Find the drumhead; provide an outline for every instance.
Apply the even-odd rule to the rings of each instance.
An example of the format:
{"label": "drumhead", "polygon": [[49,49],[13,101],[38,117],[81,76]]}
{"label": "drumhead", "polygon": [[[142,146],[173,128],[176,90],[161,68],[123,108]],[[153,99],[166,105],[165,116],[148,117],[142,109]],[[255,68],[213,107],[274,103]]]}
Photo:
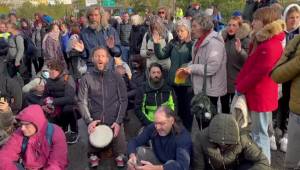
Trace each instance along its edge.
{"label": "drumhead", "polygon": [[89,139],[92,146],[99,148],[103,148],[109,145],[111,142],[113,138],[113,132],[111,128],[109,126],[105,125],[100,125],[96,127],[94,132],[90,134]]}

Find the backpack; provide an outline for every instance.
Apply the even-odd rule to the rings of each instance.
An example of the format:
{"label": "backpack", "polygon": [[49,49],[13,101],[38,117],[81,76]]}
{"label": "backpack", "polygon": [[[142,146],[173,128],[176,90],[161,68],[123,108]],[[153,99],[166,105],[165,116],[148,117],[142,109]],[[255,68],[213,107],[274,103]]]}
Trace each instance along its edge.
{"label": "backpack", "polygon": [[[38,50],[36,46],[33,42],[31,38],[32,37],[26,36],[28,35],[21,34],[20,36],[23,38],[24,42],[24,53],[25,57],[30,58],[36,57],[37,56],[37,52]],[[16,43],[16,38],[15,41]]]}
{"label": "backpack", "polygon": [[[50,146],[52,145],[52,139],[54,131],[54,126],[53,124],[48,122],[47,127],[46,135],[47,141]],[[23,165],[23,161],[22,157],[24,157],[27,147],[29,139],[28,137],[23,137],[22,145],[21,146],[21,150],[19,162],[22,166]]]}
{"label": "backpack", "polygon": [[0,56],[6,56],[9,48],[9,46],[8,42],[4,37],[0,37]]}

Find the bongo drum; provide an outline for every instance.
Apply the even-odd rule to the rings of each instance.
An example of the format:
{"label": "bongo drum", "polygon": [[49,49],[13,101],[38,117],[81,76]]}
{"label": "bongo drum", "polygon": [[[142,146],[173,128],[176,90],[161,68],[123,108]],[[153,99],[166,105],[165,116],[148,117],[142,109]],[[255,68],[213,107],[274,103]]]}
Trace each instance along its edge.
{"label": "bongo drum", "polygon": [[104,148],[110,144],[113,138],[113,132],[111,128],[109,126],[105,125],[98,125],[93,133],[91,133],[89,137],[89,142],[90,140],[91,145],[97,148]]}

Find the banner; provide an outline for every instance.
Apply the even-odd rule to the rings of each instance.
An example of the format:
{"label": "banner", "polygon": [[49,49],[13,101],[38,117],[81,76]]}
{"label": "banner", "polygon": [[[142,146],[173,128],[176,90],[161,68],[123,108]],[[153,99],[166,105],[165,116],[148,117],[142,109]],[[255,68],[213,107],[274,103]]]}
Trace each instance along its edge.
{"label": "banner", "polygon": [[86,7],[97,4],[97,0],[85,0]]}

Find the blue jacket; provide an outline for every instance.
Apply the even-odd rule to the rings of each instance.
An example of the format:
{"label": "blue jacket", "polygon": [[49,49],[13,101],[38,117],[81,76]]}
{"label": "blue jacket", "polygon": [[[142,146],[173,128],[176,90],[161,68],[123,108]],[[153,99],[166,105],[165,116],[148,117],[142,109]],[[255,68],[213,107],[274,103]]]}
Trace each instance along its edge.
{"label": "blue jacket", "polygon": [[99,31],[92,29],[89,27],[83,29],[80,34],[80,37],[83,42],[85,47],[85,51],[83,53],[83,58],[87,59],[87,62],[88,66],[91,62],[92,64],[91,56],[92,50],[96,47],[103,47],[108,48],[106,44],[106,39],[110,37],[111,36],[113,36],[115,41],[115,45],[113,48],[109,49],[110,55],[113,57],[117,56],[121,56],[121,48],[120,40],[119,36],[117,32],[113,27],[109,26],[108,28],[99,30]]}
{"label": "blue jacket", "polygon": [[144,129],[144,131],[138,136],[129,142],[128,149],[129,155],[132,153],[136,153],[136,149],[140,146],[145,145],[151,139],[153,150],[159,161],[163,163],[163,170],[189,170],[190,166],[190,162],[192,149],[192,142],[190,134],[184,127],[181,132],[177,134],[172,130],[170,134],[166,136],[160,136],[156,131],[154,124],[152,123]]}

